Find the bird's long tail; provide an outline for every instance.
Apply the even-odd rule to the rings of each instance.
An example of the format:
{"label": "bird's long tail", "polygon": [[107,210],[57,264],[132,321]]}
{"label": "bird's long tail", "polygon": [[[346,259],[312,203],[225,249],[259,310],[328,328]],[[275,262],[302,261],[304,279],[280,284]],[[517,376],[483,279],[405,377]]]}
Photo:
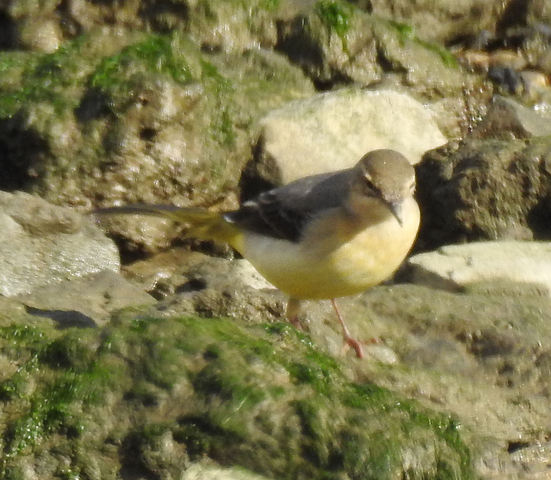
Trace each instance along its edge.
{"label": "bird's long tail", "polygon": [[217,242],[227,243],[239,251],[242,235],[239,229],[234,225],[226,221],[222,213],[212,212],[205,209],[180,207],[165,205],[134,204],[125,206],[104,208],[98,209],[92,212],[95,215],[149,215],[163,217],[173,220],[173,221],[187,226],[185,236],[206,240],[213,240]]}

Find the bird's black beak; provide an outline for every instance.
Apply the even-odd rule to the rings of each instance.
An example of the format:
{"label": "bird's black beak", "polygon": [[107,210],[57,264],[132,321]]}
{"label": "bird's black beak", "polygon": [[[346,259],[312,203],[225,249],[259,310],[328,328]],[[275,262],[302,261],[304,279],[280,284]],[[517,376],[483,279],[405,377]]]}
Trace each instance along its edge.
{"label": "bird's black beak", "polygon": [[403,226],[402,207],[402,203],[400,202],[387,202],[387,204],[393,215],[401,226]]}

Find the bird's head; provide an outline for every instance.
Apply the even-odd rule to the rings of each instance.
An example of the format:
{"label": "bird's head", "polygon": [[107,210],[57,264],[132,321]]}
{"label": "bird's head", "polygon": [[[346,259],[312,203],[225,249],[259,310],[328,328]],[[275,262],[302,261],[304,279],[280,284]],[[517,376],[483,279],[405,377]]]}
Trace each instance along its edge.
{"label": "bird's head", "polygon": [[404,200],[412,196],[415,189],[415,170],[403,155],[393,150],[382,149],[369,152],[354,166],[353,191],[357,194],[372,198],[377,198],[383,202],[402,226],[401,206]]}

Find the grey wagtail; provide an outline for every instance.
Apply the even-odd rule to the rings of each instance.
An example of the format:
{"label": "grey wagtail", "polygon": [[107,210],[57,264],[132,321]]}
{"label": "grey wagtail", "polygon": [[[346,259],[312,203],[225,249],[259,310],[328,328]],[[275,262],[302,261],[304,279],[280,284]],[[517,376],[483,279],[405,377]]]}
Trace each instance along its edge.
{"label": "grey wagtail", "polygon": [[163,216],[189,226],[187,236],[228,243],[253,265],[266,279],[290,297],[286,312],[287,319],[296,325],[301,299],[330,299],[342,328],[345,343],[354,349],[358,357],[363,357],[361,344],[350,333],[335,303],[335,298],[359,293],[387,279],[399,266],[411,248],[418,230],[420,218],[419,208],[413,196],[415,185],[415,170],[400,153],[390,150],[375,150],[365,155],[354,167],[334,172],[304,177],[284,186],[261,193],[257,198],[245,202],[238,210],[225,212],[212,212],[205,209],[150,205],[133,205],[100,209],[95,213],[122,214],[147,214]]}

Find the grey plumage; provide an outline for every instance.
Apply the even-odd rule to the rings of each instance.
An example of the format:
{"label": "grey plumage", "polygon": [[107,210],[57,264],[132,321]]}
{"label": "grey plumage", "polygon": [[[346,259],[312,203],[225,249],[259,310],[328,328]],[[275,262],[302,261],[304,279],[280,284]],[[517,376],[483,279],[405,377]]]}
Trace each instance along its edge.
{"label": "grey plumage", "polygon": [[295,242],[299,241],[304,226],[321,211],[340,206],[346,198],[353,175],[353,169],[347,169],[342,171],[315,175],[300,179],[283,186],[262,193],[257,197],[244,203],[240,209],[225,213],[224,217],[227,221],[235,224],[244,229],[265,235]]}

